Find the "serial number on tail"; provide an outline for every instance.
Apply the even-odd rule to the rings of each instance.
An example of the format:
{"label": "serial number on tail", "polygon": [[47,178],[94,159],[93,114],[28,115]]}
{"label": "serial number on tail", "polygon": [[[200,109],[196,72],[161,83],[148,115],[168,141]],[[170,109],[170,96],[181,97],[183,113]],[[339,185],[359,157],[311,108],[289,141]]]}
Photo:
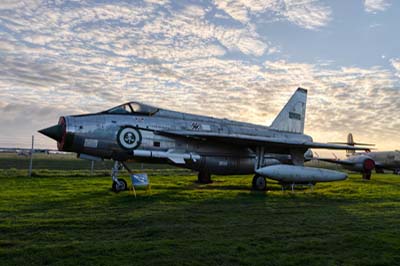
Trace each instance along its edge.
{"label": "serial number on tail", "polygon": [[297,113],[291,112],[289,112],[289,118],[292,119],[301,120],[301,115]]}

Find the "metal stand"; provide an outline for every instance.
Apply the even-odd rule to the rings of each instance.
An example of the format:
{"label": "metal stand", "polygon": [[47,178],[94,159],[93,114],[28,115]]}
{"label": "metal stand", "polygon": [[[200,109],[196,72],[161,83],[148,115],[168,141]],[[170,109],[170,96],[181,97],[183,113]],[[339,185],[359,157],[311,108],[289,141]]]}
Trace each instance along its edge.
{"label": "metal stand", "polygon": [[[128,171],[131,176],[134,174],[133,171],[129,168],[125,162],[121,162],[122,166]],[[132,191],[136,199],[136,190],[134,185],[132,181],[132,185],[131,189],[128,190],[131,191]],[[143,165],[142,163],[142,167],[143,169]]]}

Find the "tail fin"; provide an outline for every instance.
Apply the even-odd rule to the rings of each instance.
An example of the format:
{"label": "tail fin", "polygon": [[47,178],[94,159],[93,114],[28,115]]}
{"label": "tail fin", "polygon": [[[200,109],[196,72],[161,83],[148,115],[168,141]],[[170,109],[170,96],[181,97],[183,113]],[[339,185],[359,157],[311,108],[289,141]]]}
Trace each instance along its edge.
{"label": "tail fin", "polygon": [[[347,145],[351,146],[355,146],[354,138],[353,137],[352,133],[349,133],[347,137]],[[355,150],[346,150],[346,156],[349,157],[355,154]]]}
{"label": "tail fin", "polygon": [[[355,142],[352,133],[348,133],[347,140],[347,142],[330,142],[328,143],[337,144],[343,144],[351,146],[356,146],[354,145],[361,146],[375,146],[375,144],[361,143]],[[355,154],[356,153],[355,150],[346,150],[346,156],[349,157]],[[369,152],[372,150],[368,148],[365,148],[366,153],[367,152]]]}
{"label": "tail fin", "polygon": [[304,133],[304,128],[306,108],[307,94],[307,90],[302,88],[298,88],[273,122],[270,127],[276,130],[289,132],[300,133]]}
{"label": "tail fin", "polygon": [[[352,133],[349,133],[347,139],[347,144],[351,146],[359,145],[360,146],[375,146],[375,144],[362,143],[356,142],[354,140]],[[348,157],[355,154],[355,151],[353,150],[348,150],[347,149],[346,154]],[[371,152],[371,149],[367,148],[364,150],[367,152]]]}
{"label": "tail fin", "polygon": [[348,133],[347,140],[347,144],[353,146],[355,145],[354,138],[352,134],[353,133]]}

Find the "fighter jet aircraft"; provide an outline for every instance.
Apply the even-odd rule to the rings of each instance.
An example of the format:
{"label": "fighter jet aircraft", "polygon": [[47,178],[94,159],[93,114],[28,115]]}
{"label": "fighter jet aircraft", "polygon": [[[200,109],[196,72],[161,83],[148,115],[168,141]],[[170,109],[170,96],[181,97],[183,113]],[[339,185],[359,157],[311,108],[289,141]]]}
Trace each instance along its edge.
{"label": "fighter jet aircraft", "polygon": [[[391,151],[371,152],[371,149],[365,148],[366,152],[357,152],[357,153],[353,150],[347,150],[346,153],[347,159],[342,160],[338,159],[322,158],[317,159],[319,160],[334,163],[342,165],[346,169],[356,172],[362,173],[362,178],[367,180],[371,179],[372,171],[375,168],[376,173],[383,173],[385,169],[393,171],[394,174],[400,174],[400,151]],[[348,133],[347,142],[343,143],[337,142],[334,144],[345,144],[351,146],[359,145],[366,146],[373,146],[373,144],[357,143],[354,140],[352,133]]]}
{"label": "fighter jet aircraft", "polygon": [[115,161],[112,173],[112,188],[116,193],[127,188],[126,181],[117,177],[121,164],[127,168],[125,162],[130,160],[146,162],[167,163],[198,171],[198,181],[202,183],[210,183],[212,174],[226,175],[237,174],[255,174],[253,180],[253,188],[257,190],[266,190],[266,177],[277,180],[282,184],[313,184],[320,182],[343,180],[348,176],[343,173],[330,170],[304,167],[304,159],[311,154],[309,149],[342,149],[357,150],[361,148],[347,145],[326,144],[314,142],[311,137],[303,133],[306,109],[307,91],[299,87],[273,122],[270,127],[167,110],[135,102],[126,103],[102,112],[82,115],[61,116],[57,125],[38,131],[57,141],[58,150],[78,153],[79,158],[110,159]]}

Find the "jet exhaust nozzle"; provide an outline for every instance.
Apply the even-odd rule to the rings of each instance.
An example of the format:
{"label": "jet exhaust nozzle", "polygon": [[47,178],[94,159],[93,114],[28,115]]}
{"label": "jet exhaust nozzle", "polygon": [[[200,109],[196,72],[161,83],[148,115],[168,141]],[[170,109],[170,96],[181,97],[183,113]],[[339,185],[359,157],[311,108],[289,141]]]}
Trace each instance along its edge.
{"label": "jet exhaust nozzle", "polygon": [[63,133],[63,126],[59,124],[37,131],[40,133],[44,135],[57,141],[57,142],[61,142],[62,141]]}

